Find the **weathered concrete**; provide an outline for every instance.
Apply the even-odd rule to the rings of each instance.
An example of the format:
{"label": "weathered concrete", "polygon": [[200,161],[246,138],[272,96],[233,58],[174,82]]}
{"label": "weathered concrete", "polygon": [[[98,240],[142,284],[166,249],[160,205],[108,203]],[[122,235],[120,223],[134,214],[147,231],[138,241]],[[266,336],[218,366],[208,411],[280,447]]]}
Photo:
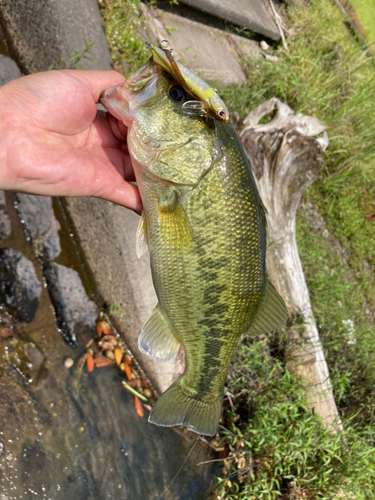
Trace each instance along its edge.
{"label": "weathered concrete", "polygon": [[148,20],[147,24],[149,36],[155,44],[167,39],[173,48],[175,57],[180,60],[192,70],[202,75],[206,80],[218,84],[245,83],[246,77],[240,63],[240,57],[257,57],[260,53],[259,43],[224,31],[217,27],[202,23],[195,19],[191,19],[184,16],[185,12],[181,10],[183,15],[157,9],[148,9],[143,5],[142,10],[144,18]]}
{"label": "weathered concrete", "polygon": [[14,61],[10,58],[0,54],[0,86],[12,80],[22,76],[21,72]]}
{"label": "weathered concrete", "polygon": [[98,9],[95,0],[82,0],[78,2],[74,0],[0,0],[0,24],[7,43],[7,47],[11,56],[25,74],[47,70],[52,64],[55,69],[63,67],[61,58],[69,59],[69,52],[73,50],[81,52],[85,49],[83,38],[89,43],[95,43],[91,50],[96,62],[91,62],[86,59],[81,60],[82,68],[87,69],[111,69],[111,61]]}
{"label": "weathered concrete", "polygon": [[50,197],[30,195],[28,194],[16,193],[17,206],[16,207],[28,239],[32,246],[36,255],[44,260],[52,261],[60,254],[61,250],[60,242],[58,232],[60,228],[59,224],[54,215],[52,205],[52,201]]}
{"label": "weathered concrete", "polygon": [[268,6],[264,0],[181,0],[181,2],[202,11],[218,17],[242,27],[248,28],[251,31],[265,36],[276,41],[280,40],[280,35],[268,11]]}
{"label": "weathered concrete", "polygon": [[107,303],[120,304],[124,311],[117,312],[112,319],[127,344],[159,392],[164,392],[183,370],[181,359],[177,358],[165,363],[156,362],[140,352],[138,348],[138,338],[142,325],[148,318],[157,301],[152,284],[148,253],[138,260],[135,251],[135,236],[139,217],[131,211],[103,200],[86,198],[71,198],[66,200],[67,209],[74,226],[85,259],[92,273],[97,292]]}

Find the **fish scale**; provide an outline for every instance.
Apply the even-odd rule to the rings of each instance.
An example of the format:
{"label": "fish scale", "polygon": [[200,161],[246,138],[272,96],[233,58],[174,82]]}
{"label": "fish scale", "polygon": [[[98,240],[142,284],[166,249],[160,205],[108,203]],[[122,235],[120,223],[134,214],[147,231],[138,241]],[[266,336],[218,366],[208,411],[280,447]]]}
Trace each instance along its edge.
{"label": "fish scale", "polygon": [[[153,281],[159,303],[142,329],[139,342],[141,350],[156,359],[170,359],[182,341],[186,356],[186,371],[159,399],[152,410],[149,420],[159,425],[184,425],[196,432],[213,435],[216,431],[221,412],[225,375],[240,337],[245,332],[254,335],[278,329],[286,319],[285,305],[267,278],[265,263],[266,232],[264,211],[247,157],[231,125],[183,113],[183,102],[177,102],[170,97],[169,90],[176,83],[170,75],[150,60],[137,74],[148,75],[143,88],[136,74],[121,86],[104,93],[102,104],[129,127],[128,144],[144,208],[141,224],[141,237],[148,240]],[[136,81],[136,91],[132,91],[132,81]]]}

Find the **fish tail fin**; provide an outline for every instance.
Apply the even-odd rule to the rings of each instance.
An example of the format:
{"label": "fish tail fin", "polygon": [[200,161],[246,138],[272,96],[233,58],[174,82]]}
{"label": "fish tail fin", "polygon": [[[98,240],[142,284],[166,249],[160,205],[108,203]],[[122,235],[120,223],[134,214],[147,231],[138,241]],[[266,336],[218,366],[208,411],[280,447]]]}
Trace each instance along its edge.
{"label": "fish tail fin", "polygon": [[164,426],[185,425],[188,429],[197,433],[212,436],[216,433],[221,413],[223,397],[221,396],[211,402],[207,402],[195,399],[189,396],[183,385],[183,377],[181,377],[160,397],[153,407],[149,417],[149,422],[157,425]]}

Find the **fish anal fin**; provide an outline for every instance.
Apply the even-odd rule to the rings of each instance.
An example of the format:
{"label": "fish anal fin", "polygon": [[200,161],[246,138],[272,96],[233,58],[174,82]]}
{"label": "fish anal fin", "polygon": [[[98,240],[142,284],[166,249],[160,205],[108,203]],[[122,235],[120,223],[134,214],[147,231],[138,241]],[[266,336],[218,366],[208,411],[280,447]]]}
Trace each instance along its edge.
{"label": "fish anal fin", "polygon": [[152,312],[152,314],[143,326],[139,337],[138,344],[140,351],[153,359],[160,361],[167,361],[171,359],[176,355],[181,342],[172,331],[170,324],[163,313],[159,305],[157,305]]}
{"label": "fish anal fin", "polygon": [[287,310],[283,300],[276,290],[273,284],[267,279],[265,298],[249,330],[249,334],[253,336],[266,333],[270,333],[279,329],[285,324],[288,316]]}
{"label": "fish anal fin", "polygon": [[147,225],[147,221],[143,210],[142,214],[138,224],[136,235],[136,253],[138,258],[140,258],[143,254],[147,252],[148,248]]}

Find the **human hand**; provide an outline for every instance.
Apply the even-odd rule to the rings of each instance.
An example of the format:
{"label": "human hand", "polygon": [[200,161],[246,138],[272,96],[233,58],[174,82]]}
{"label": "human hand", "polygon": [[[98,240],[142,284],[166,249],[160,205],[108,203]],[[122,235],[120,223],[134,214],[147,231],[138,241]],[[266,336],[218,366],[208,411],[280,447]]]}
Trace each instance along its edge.
{"label": "human hand", "polygon": [[93,196],[102,198],[127,207],[139,213],[143,207],[137,187],[130,183],[135,178],[126,144],[126,127],[112,116],[104,112],[97,112],[96,104],[99,100],[100,92],[124,81],[123,77],[114,71],[97,71],[63,70],[35,74],[14,80],[0,88],[0,189],[20,191],[27,193],[52,196]]}

